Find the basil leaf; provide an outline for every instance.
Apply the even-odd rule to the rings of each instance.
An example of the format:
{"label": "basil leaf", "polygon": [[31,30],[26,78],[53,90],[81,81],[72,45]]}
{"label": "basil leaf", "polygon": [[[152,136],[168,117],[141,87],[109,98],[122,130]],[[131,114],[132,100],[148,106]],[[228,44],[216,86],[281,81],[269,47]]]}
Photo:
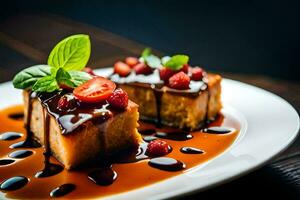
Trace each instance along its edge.
{"label": "basil leaf", "polygon": [[74,70],[79,70],[83,69],[86,65],[88,61],[90,56],[91,48],[90,40],[88,35],[80,34],[76,35],[74,35],[66,38],[58,43],[53,49],[50,54],[48,60],[48,65],[49,65],[56,68],[62,68],[67,71]]}
{"label": "basil leaf", "polygon": [[85,72],[81,71],[69,71],[69,73],[71,77],[71,81],[74,83],[75,87],[76,87],[91,79],[92,77],[91,75]]}
{"label": "basil leaf", "polygon": [[170,56],[169,56],[165,56],[161,58],[161,61],[164,66],[171,58]]}
{"label": "basil leaf", "polygon": [[51,74],[50,70],[50,66],[46,65],[37,65],[24,69],[17,74],[15,76],[13,79],[13,84],[15,88],[22,89],[27,89],[33,86],[37,81],[43,77],[47,76]]}
{"label": "basil leaf", "polygon": [[46,76],[40,79],[33,85],[32,90],[38,92],[52,92],[59,89],[59,87],[55,78],[56,77],[49,75],[51,76]]}
{"label": "basil leaf", "polygon": [[147,57],[151,55],[151,50],[152,52],[151,48],[145,48],[142,53],[141,55],[144,60],[146,60]]}
{"label": "basil leaf", "polygon": [[147,56],[145,59],[145,63],[152,68],[157,68],[161,66],[161,62],[160,58],[156,56],[151,54],[152,55]]}
{"label": "basil leaf", "polygon": [[63,84],[69,87],[74,88],[75,86],[75,85],[71,80],[71,75],[66,71],[62,68],[59,68],[56,73],[56,80],[59,85],[62,84]]}
{"label": "basil leaf", "polygon": [[189,57],[185,55],[175,55],[171,57],[164,65],[164,66],[173,70],[178,70],[182,68],[184,64],[187,64],[189,60]]}

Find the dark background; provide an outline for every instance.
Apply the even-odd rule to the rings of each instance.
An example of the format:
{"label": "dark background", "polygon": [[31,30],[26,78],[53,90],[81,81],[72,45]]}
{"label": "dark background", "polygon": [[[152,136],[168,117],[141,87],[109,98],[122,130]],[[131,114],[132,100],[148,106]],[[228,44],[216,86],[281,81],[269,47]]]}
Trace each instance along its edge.
{"label": "dark background", "polygon": [[[56,27],[55,19],[62,23],[62,19],[47,18],[49,24],[39,24],[39,15],[56,15],[101,28],[96,31],[103,30],[109,31],[154,48],[167,54],[184,53],[190,55],[192,64],[204,66],[208,70],[223,72],[222,76],[238,80],[258,86],[273,92],[289,101],[300,112],[300,86],[299,71],[300,61],[299,57],[300,35],[300,1],[205,1],[191,1],[187,0],[175,1],[141,1],[136,0],[114,1],[93,1],[63,0],[41,1],[26,0],[22,1],[2,1],[0,7],[0,82],[11,80],[14,74],[21,69],[37,63],[45,62],[52,45],[62,39],[62,35],[69,34],[70,29],[81,26],[68,27],[63,23]],[[185,199],[239,199],[245,197],[256,199],[269,199],[273,198],[286,199],[300,199],[300,138],[286,151],[263,167],[230,183],[199,193],[182,198]],[[116,46],[110,50],[101,48],[102,43],[98,41],[92,41],[95,49],[91,52],[101,52],[91,57],[94,61],[103,60],[108,56],[112,56],[111,52],[122,55],[128,53],[128,46],[126,52],[121,51],[115,52]],[[28,13],[32,17],[25,17]],[[92,67],[101,67],[101,65],[96,65]],[[45,30],[50,32],[45,34]]]}
{"label": "dark background", "polygon": [[[192,64],[201,65],[212,71],[237,72],[266,75],[274,78],[282,78],[290,80],[300,80],[298,75],[300,62],[299,56],[300,34],[300,21],[299,1],[259,1],[255,0],[235,1],[191,1],[187,0],[173,1],[141,1],[135,0],[117,1],[113,0],[107,1],[66,1],[61,0],[43,1],[26,0],[16,3],[12,0],[0,6],[1,20],[20,14],[42,14],[46,13],[56,14],[79,21],[91,24],[126,37],[157,49],[168,54],[183,53],[190,55]],[[0,49],[0,53],[5,50]]]}

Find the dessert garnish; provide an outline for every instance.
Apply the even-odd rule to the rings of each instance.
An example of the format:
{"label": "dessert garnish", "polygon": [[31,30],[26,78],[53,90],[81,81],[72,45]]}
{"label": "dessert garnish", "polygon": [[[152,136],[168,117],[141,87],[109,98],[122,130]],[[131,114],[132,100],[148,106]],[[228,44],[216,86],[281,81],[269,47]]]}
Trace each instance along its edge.
{"label": "dessert garnish", "polygon": [[[16,88],[23,89],[24,107],[17,106],[0,111],[0,120],[4,125],[0,127],[1,156],[0,161],[0,188],[8,198],[44,198],[65,196],[67,198],[95,198],[127,191],[151,184],[179,174],[223,152],[235,139],[240,128],[237,121],[229,115],[217,115],[220,109],[220,79],[217,75],[207,74],[201,67],[193,67],[188,63],[189,57],[185,55],[178,55],[160,58],[151,53],[151,49],[146,48],[139,57],[128,57],[123,61],[115,62],[114,73],[108,79],[96,75],[91,68],[86,67],[89,58],[91,45],[88,36],[80,34],[68,37],[57,44],[51,52],[46,65],[37,65],[23,70],[15,76],[13,83]],[[156,126],[150,123],[140,122],[140,135],[137,130],[139,117],[138,108],[142,116],[157,120],[158,124],[179,127]],[[186,128],[198,127],[199,123],[214,118],[217,119],[200,131],[190,132]],[[225,126],[234,124],[235,128],[220,128],[225,118]],[[25,132],[20,120],[23,116],[25,123]],[[42,183],[43,189],[36,187]],[[135,104],[131,99],[135,100],[139,105]]]}
{"label": "dessert garnish", "polygon": [[[147,48],[141,53],[140,58],[127,57],[124,62],[118,60],[114,66],[114,73],[109,78],[116,83],[128,93],[130,99],[140,105],[139,110],[141,115],[141,119],[154,121],[158,126],[164,125],[178,127],[182,129],[193,130],[199,129],[205,125],[207,121],[212,121],[220,111],[221,107],[221,101],[220,97],[221,89],[220,85],[221,79],[220,75],[208,74],[202,67],[189,65],[189,58],[187,55],[179,54],[171,56],[165,56],[160,58],[151,53],[151,49]],[[187,108],[192,106],[194,109]]]}

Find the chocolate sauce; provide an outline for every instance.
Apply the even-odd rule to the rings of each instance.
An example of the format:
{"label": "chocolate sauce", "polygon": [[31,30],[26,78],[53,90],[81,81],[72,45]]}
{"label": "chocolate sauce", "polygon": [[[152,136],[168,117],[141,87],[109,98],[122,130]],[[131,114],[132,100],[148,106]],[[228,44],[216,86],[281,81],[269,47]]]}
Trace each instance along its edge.
{"label": "chocolate sauce", "polygon": [[161,117],[161,100],[163,92],[159,90],[156,89],[155,86],[152,85],[151,87],[153,90],[155,98],[156,104],[156,125],[157,127],[161,127],[162,126]]}
{"label": "chocolate sauce", "polygon": [[39,142],[32,138],[27,136],[25,140],[11,145],[10,148],[14,149],[17,148],[38,148],[42,146]]}
{"label": "chocolate sauce", "polygon": [[[91,121],[96,124],[100,124],[106,121],[118,112],[111,111],[106,108],[110,105],[106,102],[94,103],[85,103],[80,101],[75,98],[73,94],[63,90],[58,92],[52,93],[38,93],[38,97],[42,104],[51,116],[53,116],[58,122],[63,134],[69,134],[73,132],[77,129],[81,127],[82,124],[88,121]],[[71,100],[73,105],[72,109],[63,110],[58,108],[58,102],[62,96],[66,96],[67,95],[70,102]]]}
{"label": "chocolate sauce", "polygon": [[216,134],[226,134],[231,132],[234,130],[231,128],[224,127],[220,127],[214,126],[216,127],[210,127],[203,129],[204,134],[205,133]]}
{"label": "chocolate sauce", "polygon": [[10,191],[19,189],[25,186],[28,182],[29,181],[28,178],[21,176],[16,176],[5,180],[1,183],[0,184],[0,189],[3,190]]}
{"label": "chocolate sauce", "polygon": [[182,131],[178,131],[174,132],[158,132],[153,136],[157,136],[155,137],[166,139],[178,141],[185,141],[193,138],[193,137],[190,133]]}
{"label": "chocolate sauce", "polygon": [[150,142],[157,139],[157,137],[153,136],[143,136],[143,140],[146,142]]}
{"label": "chocolate sauce", "polygon": [[57,174],[63,171],[64,168],[60,165],[51,163],[50,160],[51,154],[49,133],[50,117],[46,110],[44,109],[43,108],[44,127],[44,154],[44,168],[43,170],[36,173],[35,176],[37,178],[42,178],[52,176]]}
{"label": "chocolate sauce", "polygon": [[113,170],[111,166],[107,167],[106,167],[94,170],[88,174],[88,178],[96,184],[98,185],[105,186],[111,185],[116,179],[117,177],[117,173]]}
{"label": "chocolate sauce", "polygon": [[8,165],[13,163],[16,161],[12,159],[0,159],[0,166]]}
{"label": "chocolate sauce", "polygon": [[162,123],[161,116],[161,102],[162,96],[164,92],[171,93],[176,95],[185,96],[192,98],[194,98],[198,97],[201,92],[206,90],[208,89],[206,76],[202,79],[204,80],[198,81],[190,81],[189,88],[190,89],[183,90],[179,90],[168,87],[160,78],[159,71],[158,69],[154,69],[152,74],[145,75],[141,74],[136,74],[135,72],[131,72],[128,77],[122,77],[117,74],[111,74],[109,77],[111,80],[119,84],[129,85],[143,88],[150,89],[152,90],[155,98],[156,108],[156,123],[157,127],[161,127]]}
{"label": "chocolate sauce", "polygon": [[188,154],[202,154],[205,152],[202,150],[197,148],[191,147],[183,147],[179,150],[183,153]]}
{"label": "chocolate sauce", "polygon": [[15,151],[11,153],[8,155],[10,158],[14,158],[19,159],[27,157],[32,155],[33,153],[32,151],[28,150],[19,150]]}
{"label": "chocolate sauce", "polygon": [[146,155],[147,147],[148,143],[144,142],[142,144],[141,142],[139,146],[136,150],[132,149],[128,151],[123,151],[123,152],[116,155],[111,159],[111,163],[132,163],[137,162],[141,160],[148,159],[149,157],[150,156]]}
{"label": "chocolate sauce", "polygon": [[0,140],[13,140],[18,139],[22,137],[22,134],[21,133],[11,132],[4,132],[6,133],[2,133],[0,136]]}
{"label": "chocolate sauce", "polygon": [[20,121],[24,119],[24,113],[22,112],[20,113],[15,113],[9,114],[9,118],[11,118],[11,119]]}
{"label": "chocolate sauce", "polygon": [[151,135],[157,132],[156,131],[155,129],[145,129],[143,130],[138,130],[139,133],[143,135]]}
{"label": "chocolate sauce", "polygon": [[184,163],[175,159],[167,157],[160,157],[156,158],[152,158],[148,163],[150,166],[156,168],[167,171],[178,171],[183,169],[187,166]]}
{"label": "chocolate sauce", "polygon": [[60,197],[65,195],[73,191],[74,189],[75,191],[76,186],[74,184],[68,183],[66,184],[64,184],[56,188],[50,192],[50,196],[53,197]]}

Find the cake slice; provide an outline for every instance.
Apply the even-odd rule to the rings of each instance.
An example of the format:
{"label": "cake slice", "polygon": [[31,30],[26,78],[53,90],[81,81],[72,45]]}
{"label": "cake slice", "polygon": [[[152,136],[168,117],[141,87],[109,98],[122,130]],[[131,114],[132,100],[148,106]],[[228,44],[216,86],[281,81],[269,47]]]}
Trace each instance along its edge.
{"label": "cake slice", "polygon": [[[96,159],[104,158],[115,154],[123,150],[131,148],[136,148],[141,140],[141,138],[137,130],[139,114],[137,104],[131,101],[129,101],[127,106],[122,110],[115,109],[111,106],[106,101],[97,103],[85,103],[78,100],[74,96],[72,92],[63,90],[51,93],[34,93],[24,90],[23,94],[24,98],[25,112],[25,118],[30,117],[30,129],[34,137],[42,144],[48,143],[51,154],[64,165],[68,169],[75,168],[90,162]],[[59,106],[64,98],[68,99],[69,105],[61,109]],[[46,116],[50,116],[47,123]],[[49,127],[49,130],[45,130],[45,127]]]}
{"label": "cake slice", "polygon": [[[216,74],[207,74],[201,67],[191,67],[186,63],[176,70],[166,67],[167,63],[154,68],[149,66],[150,63],[145,62],[146,58],[139,59],[133,64],[134,57],[127,58],[125,62],[117,62],[114,66],[114,73],[108,77],[128,93],[130,99],[139,105],[139,112],[142,119],[155,121],[160,124],[176,127],[183,129],[194,130],[201,128],[207,121],[212,121],[220,111],[222,107],[221,98],[221,76]],[[127,69],[127,73],[124,73],[125,69]]]}

